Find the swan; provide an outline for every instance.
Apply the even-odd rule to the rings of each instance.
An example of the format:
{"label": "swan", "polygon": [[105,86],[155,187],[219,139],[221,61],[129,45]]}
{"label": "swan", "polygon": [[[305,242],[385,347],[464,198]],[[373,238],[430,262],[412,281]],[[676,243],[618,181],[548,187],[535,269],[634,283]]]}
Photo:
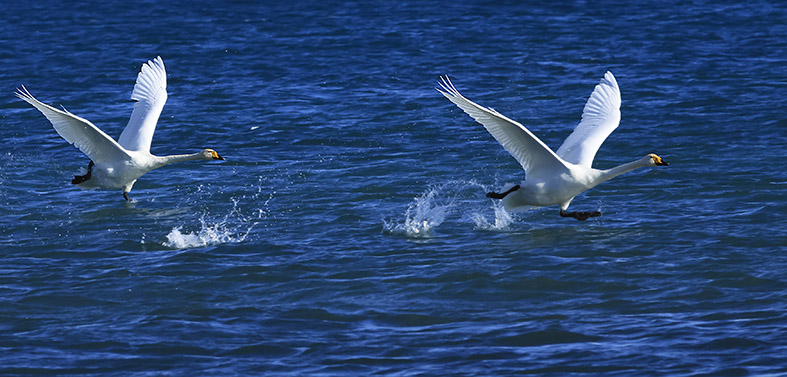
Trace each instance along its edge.
{"label": "swan", "polygon": [[528,207],[560,206],[560,216],[584,220],[602,215],[599,211],[583,212],[567,212],[568,207],[575,196],[617,176],[641,167],[668,166],[667,162],[655,154],[649,154],[638,160],[605,170],[596,169],[591,166],[595,155],[602,143],[619,125],[621,98],[617,80],[608,70],[593,91],[584,107],[581,120],[556,153],[523,125],[510,119],[493,109],[481,106],[464,97],[454,86],[447,76],[441,77],[439,92],[486,128],[489,133],[519,162],[526,173],[525,181],[501,193],[489,192],[486,197],[503,200],[504,208],[512,210]]}
{"label": "swan", "polygon": [[193,160],[225,160],[213,149],[205,149],[198,153],[163,156],[157,156],[150,153],[150,146],[157,122],[167,98],[166,83],[166,72],[162,58],[159,56],[143,65],[136,81],[131,97],[135,102],[132,113],[127,125],[117,141],[87,120],[64,110],[59,110],[38,100],[22,85],[21,89],[17,88],[16,96],[38,109],[52,124],[58,134],[90,158],[87,174],[73,177],[72,183],[81,188],[123,189],[123,198],[129,201],[128,195],[137,179],[149,171],[174,163]]}

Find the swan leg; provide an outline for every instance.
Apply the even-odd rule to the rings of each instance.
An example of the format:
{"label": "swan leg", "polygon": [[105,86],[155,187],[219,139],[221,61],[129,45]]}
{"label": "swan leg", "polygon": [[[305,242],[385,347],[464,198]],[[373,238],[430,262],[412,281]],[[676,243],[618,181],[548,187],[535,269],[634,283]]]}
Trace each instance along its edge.
{"label": "swan leg", "polygon": [[130,201],[128,194],[131,190],[133,186],[136,181],[136,179],[135,179],[124,186],[123,191],[123,197],[124,197],[126,201]]}
{"label": "swan leg", "polygon": [[72,184],[79,184],[83,183],[91,178],[92,174],[92,167],[94,166],[94,162],[91,160],[88,166],[87,174],[83,175],[75,175],[73,180],[72,178]]}
{"label": "swan leg", "polygon": [[490,192],[486,194],[486,197],[496,199],[501,199],[505,198],[508,194],[517,190],[520,189],[520,185],[516,185],[514,186],[508,190],[502,193]]}
{"label": "swan leg", "polygon": [[571,217],[581,221],[583,221],[591,217],[597,217],[601,216],[601,211],[579,212],[567,212],[561,209],[560,214],[561,217]]}

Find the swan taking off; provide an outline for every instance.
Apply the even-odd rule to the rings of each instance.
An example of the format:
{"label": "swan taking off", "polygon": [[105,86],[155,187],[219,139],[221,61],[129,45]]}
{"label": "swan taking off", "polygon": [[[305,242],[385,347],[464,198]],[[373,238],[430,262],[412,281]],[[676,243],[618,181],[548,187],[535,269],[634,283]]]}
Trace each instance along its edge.
{"label": "swan taking off", "polygon": [[495,199],[502,199],[507,210],[519,207],[560,205],[560,216],[584,220],[602,215],[599,211],[585,212],[570,212],[566,211],[575,196],[619,175],[641,167],[652,166],[667,166],[667,162],[655,154],[649,154],[638,160],[606,170],[592,169],[594,156],[603,142],[619,124],[621,99],[617,81],[610,71],[606,73],[592,93],[584,108],[581,121],[555,153],[524,126],[491,109],[479,105],[462,96],[447,77],[442,77],[438,91],[485,127],[490,134],[521,164],[526,173],[526,180],[520,185],[516,185],[502,193],[489,192],[486,196]]}
{"label": "swan taking off", "polygon": [[20,98],[36,108],[50,121],[59,135],[79,149],[90,158],[87,174],[75,177],[71,182],[82,188],[122,189],[124,198],[129,201],[128,194],[139,177],[151,170],[178,162],[194,160],[224,160],[215,150],[208,149],[192,154],[161,156],[151,155],[150,148],[152,138],[161,112],[167,99],[166,84],[166,72],[161,56],[143,65],[130,98],[136,101],[129,121],[117,142],[89,121],[64,110],[59,110],[34,98],[24,86],[15,93]]}

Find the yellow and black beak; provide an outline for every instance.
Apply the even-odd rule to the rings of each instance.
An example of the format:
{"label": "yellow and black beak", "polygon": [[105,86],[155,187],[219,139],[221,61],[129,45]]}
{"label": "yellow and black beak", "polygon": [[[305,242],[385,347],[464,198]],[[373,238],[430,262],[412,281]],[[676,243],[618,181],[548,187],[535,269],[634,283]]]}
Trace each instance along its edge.
{"label": "yellow and black beak", "polygon": [[660,157],[654,154],[654,155],[651,156],[656,166],[667,166],[670,164],[664,160]]}
{"label": "yellow and black beak", "polygon": [[224,158],[219,155],[218,154],[217,152],[213,151],[212,152],[212,156],[214,160],[225,160]]}

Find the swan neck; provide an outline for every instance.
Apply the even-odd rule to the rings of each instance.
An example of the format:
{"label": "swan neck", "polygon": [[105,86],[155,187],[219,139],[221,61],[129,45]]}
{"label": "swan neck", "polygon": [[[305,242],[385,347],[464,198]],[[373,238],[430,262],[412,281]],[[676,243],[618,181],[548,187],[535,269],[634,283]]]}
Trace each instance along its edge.
{"label": "swan neck", "polygon": [[178,155],[158,156],[157,159],[157,167],[161,167],[175,163],[196,160],[201,159],[201,153],[195,153],[193,154],[182,154]]}
{"label": "swan neck", "polygon": [[647,166],[649,162],[649,157],[646,158],[623,164],[610,169],[602,170],[600,182],[604,182],[614,178],[618,176],[636,169]]}

